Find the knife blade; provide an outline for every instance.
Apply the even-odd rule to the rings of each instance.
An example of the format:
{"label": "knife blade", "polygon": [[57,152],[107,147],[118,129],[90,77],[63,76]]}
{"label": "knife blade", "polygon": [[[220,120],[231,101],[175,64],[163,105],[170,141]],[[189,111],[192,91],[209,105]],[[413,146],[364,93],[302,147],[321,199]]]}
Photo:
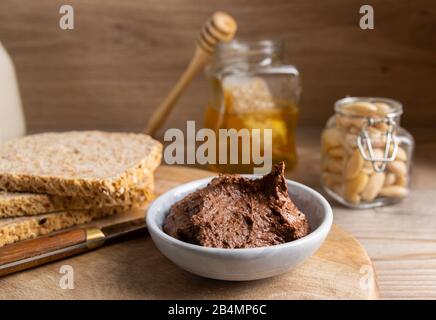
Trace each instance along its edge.
{"label": "knife blade", "polygon": [[77,228],[8,245],[0,248],[0,276],[2,276],[51,262],[59,260],[75,255],[92,250],[106,244],[122,240],[125,238],[146,233],[146,226],[143,218],[139,218],[99,228]]}

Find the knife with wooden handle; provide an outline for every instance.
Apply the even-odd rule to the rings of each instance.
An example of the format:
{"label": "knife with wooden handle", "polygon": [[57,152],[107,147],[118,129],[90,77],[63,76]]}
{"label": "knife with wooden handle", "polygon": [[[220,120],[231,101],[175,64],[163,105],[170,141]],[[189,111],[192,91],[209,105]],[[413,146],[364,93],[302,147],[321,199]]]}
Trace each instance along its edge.
{"label": "knife with wooden handle", "polygon": [[146,228],[144,219],[140,218],[100,228],[84,228],[74,229],[21,242],[5,246],[0,248],[0,276],[2,276],[58,260],[91,250],[114,241],[137,234],[145,234]]}

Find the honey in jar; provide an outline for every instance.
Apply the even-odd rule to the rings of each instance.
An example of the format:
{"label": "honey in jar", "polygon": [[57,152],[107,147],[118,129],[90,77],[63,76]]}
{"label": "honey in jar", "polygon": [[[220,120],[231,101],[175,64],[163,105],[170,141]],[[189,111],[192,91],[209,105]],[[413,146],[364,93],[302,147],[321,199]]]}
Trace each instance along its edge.
{"label": "honey in jar", "polygon": [[[206,112],[205,119],[205,127],[214,130],[217,136],[220,129],[261,129],[271,129],[271,146],[267,146],[272,154],[272,163],[284,162],[287,170],[293,170],[297,164],[296,143],[295,135],[298,113],[297,105],[300,89],[298,72],[295,67],[282,64],[283,47],[280,43],[269,41],[264,41],[253,43],[244,43],[233,41],[218,48],[213,64],[208,69],[208,74],[211,81],[212,92]],[[252,173],[256,164],[252,162],[248,164],[238,163],[232,165],[228,160],[226,164],[214,164],[209,166],[215,171],[229,173]],[[247,151],[239,144],[238,159],[242,159],[242,153]],[[260,143],[262,153],[266,152],[266,141]]]}

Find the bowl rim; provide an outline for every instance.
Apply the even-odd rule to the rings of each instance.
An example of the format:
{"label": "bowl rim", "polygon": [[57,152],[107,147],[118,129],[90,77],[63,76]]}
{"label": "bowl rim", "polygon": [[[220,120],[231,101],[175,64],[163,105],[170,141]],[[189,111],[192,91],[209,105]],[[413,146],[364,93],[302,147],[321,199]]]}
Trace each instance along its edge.
{"label": "bowl rim", "polygon": [[[308,242],[316,241],[317,237],[322,237],[327,235],[333,223],[333,211],[328,201],[317,191],[303,184],[290,179],[286,179],[288,187],[295,186],[300,188],[314,195],[325,209],[324,218],[316,229],[312,231],[307,235],[299,239],[277,245],[248,248],[223,248],[207,247],[189,243],[175,238],[165,233],[161,227],[159,227],[154,218],[158,211],[159,201],[170,194],[178,192],[182,190],[187,191],[186,195],[196,190],[203,185],[211,181],[215,176],[211,176],[205,178],[194,180],[175,187],[165,192],[156,198],[150,205],[146,211],[145,217],[147,229],[149,230],[150,234],[154,233],[161,238],[174,245],[183,247],[188,249],[205,253],[221,253],[225,254],[246,253],[253,253],[253,254],[267,250],[281,249],[295,247],[303,245]],[[262,177],[259,175],[241,175],[252,179]],[[183,190],[190,189],[191,191]]]}

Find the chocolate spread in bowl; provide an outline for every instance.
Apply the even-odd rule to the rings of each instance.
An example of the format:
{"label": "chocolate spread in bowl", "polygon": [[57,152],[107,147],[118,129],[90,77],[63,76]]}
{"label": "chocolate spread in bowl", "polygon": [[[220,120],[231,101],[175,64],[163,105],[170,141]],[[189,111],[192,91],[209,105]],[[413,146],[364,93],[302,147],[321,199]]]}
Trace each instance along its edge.
{"label": "chocolate spread in bowl", "polygon": [[288,195],[286,180],[284,176],[284,163],[275,165],[270,174],[255,180],[236,175],[221,175],[213,179],[205,188],[195,191],[173,205],[165,220],[163,228],[166,233],[180,240],[207,247],[230,248],[246,248],[268,246],[284,243],[300,238],[308,234],[309,228],[305,214],[299,211]]}

